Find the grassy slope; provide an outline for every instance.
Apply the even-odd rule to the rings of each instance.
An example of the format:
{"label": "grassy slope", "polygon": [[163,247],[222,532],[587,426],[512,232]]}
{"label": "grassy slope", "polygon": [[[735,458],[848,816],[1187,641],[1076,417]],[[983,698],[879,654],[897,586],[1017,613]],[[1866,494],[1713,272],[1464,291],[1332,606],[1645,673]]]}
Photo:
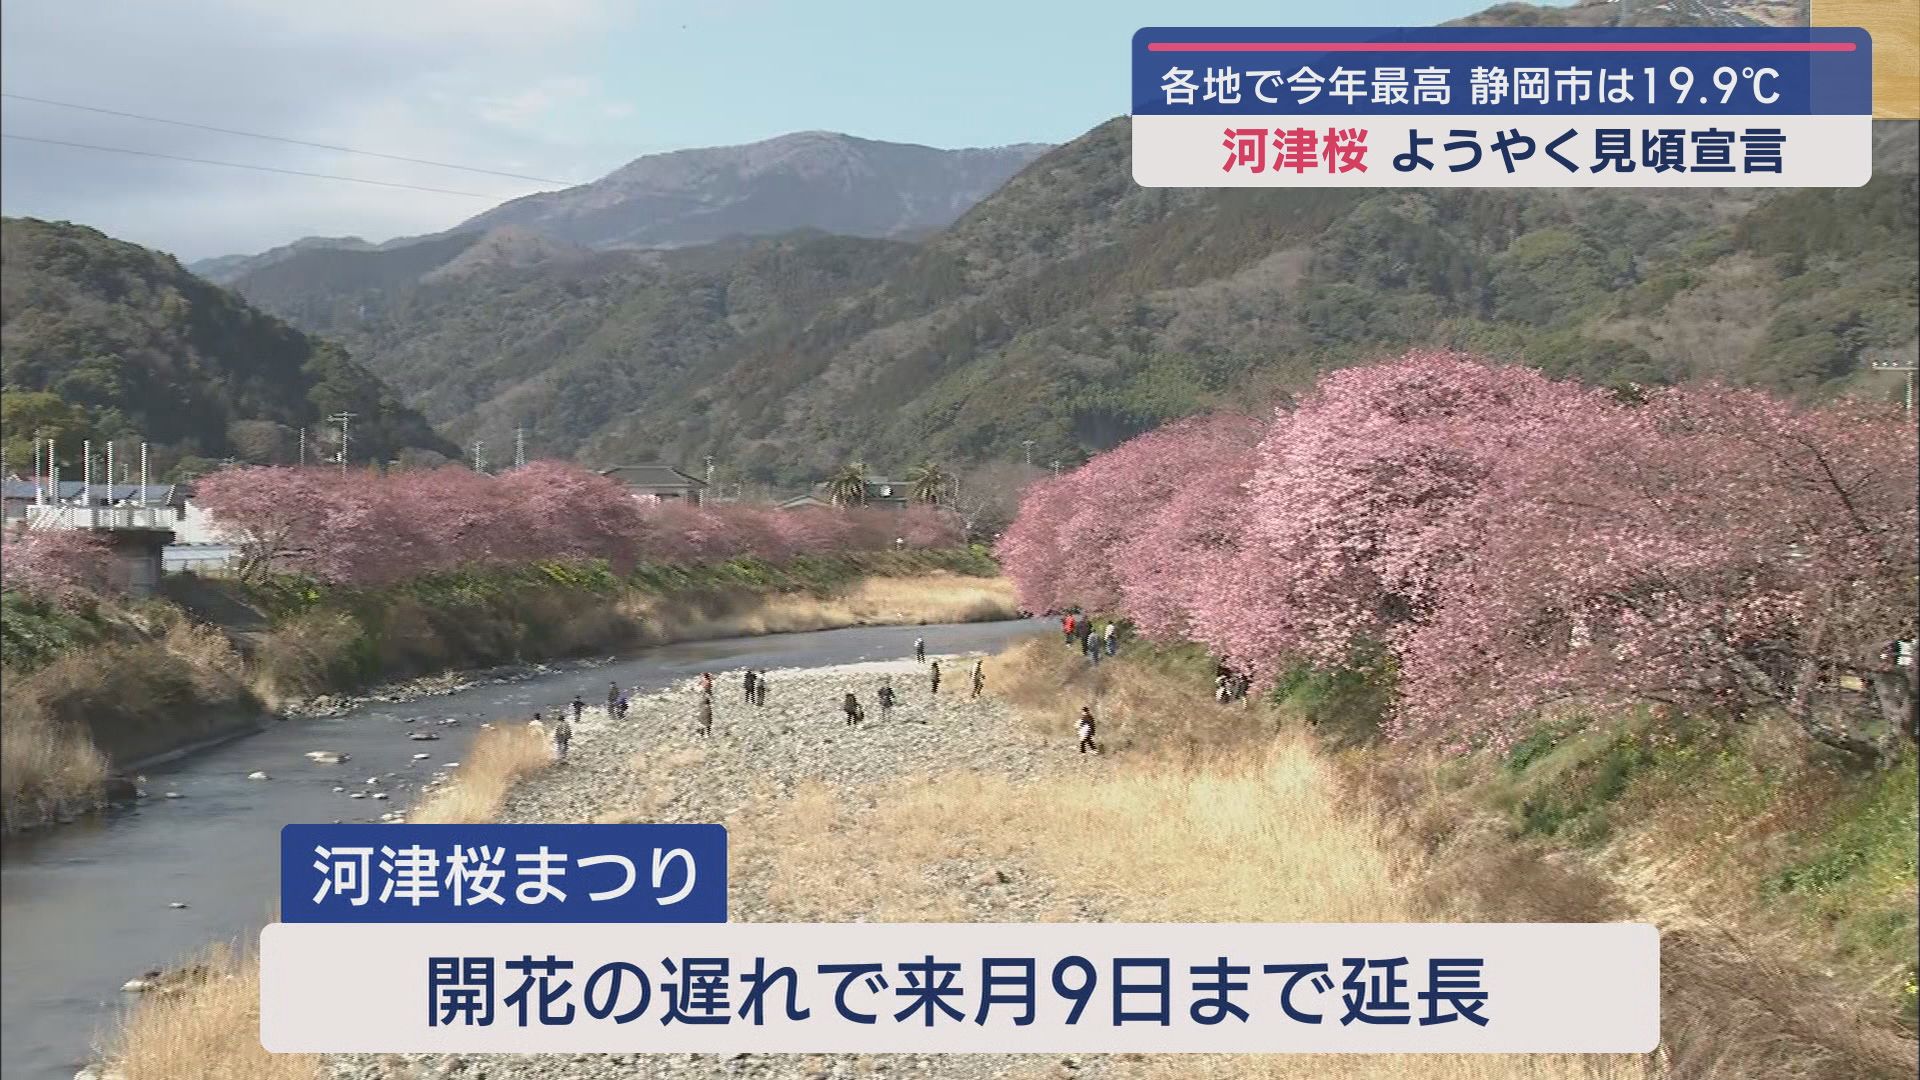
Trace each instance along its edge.
{"label": "grassy slope", "polygon": [[[1280,709],[1313,722],[1324,744],[1342,749],[1358,783],[1407,808],[1430,844],[1483,826],[1515,849],[1540,857],[1571,857],[1596,868],[1651,909],[1677,904],[1704,921],[1738,927],[1781,957],[1807,969],[1832,972],[1861,990],[1860,1012],[1910,1033],[1916,1026],[1916,848],[1920,848],[1920,798],[1912,749],[1893,769],[1866,770],[1805,740],[1782,721],[1766,720],[1738,726],[1705,717],[1626,715],[1566,717],[1517,744],[1503,759],[1402,757],[1383,748],[1371,734],[1390,694],[1380,678],[1349,672],[1301,674],[1283,684],[1276,696]],[[1418,807],[1448,807],[1438,816]]]}

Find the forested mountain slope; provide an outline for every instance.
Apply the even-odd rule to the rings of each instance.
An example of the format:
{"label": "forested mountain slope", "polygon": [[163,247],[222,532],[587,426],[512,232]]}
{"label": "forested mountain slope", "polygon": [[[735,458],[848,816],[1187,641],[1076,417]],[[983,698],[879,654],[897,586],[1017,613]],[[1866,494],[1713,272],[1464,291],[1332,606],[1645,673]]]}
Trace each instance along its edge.
{"label": "forested mountain slope", "polygon": [[44,424],[71,436],[62,455],[77,455],[79,437],[145,439],[157,444],[153,465],[163,474],[183,459],[237,457],[268,461],[293,452],[296,429],[339,411],[354,413],[352,457],[385,461],[407,449],[454,453],[419,414],[335,344],[316,340],[250,306],[239,297],[188,273],[171,257],[69,223],[9,218],[0,224],[0,378],[6,391],[8,463],[25,468],[34,432]]}
{"label": "forested mountain slope", "polygon": [[1071,461],[1175,416],[1303,386],[1315,372],[1421,343],[1468,348],[1600,382],[1725,378],[1805,394],[1893,392],[1895,378],[1865,371],[1875,358],[1913,355],[1916,306],[1915,124],[1881,124],[1874,182],[1852,190],[1147,190],[1131,182],[1128,123],[1123,117],[1045,155],[944,231],[917,245],[804,235],[644,254],[588,251],[491,232],[444,238],[435,251],[330,252],[331,259],[381,261],[346,277],[384,285],[340,290],[317,261],[293,260],[242,279],[237,287],[311,331],[337,337],[452,433],[504,446],[517,422],[531,425],[545,452],[579,453],[596,461],[714,457],[749,476],[792,485],[855,457],[883,464],[928,456],[959,462],[1018,459],[1031,438],[1036,462]]}
{"label": "forested mountain slope", "polygon": [[1894,378],[1865,372],[1873,358],[1914,355],[1916,314],[1915,124],[1882,124],[1874,180],[1859,190],[1160,191],[1137,188],[1128,176],[1129,128],[1122,118],[1044,157],[877,284],[807,323],[789,323],[711,355],[656,401],[588,446],[602,456],[715,454],[763,475],[815,473],[846,457],[1017,458],[1030,438],[1038,461],[1075,458],[1180,414],[1304,384],[1314,372],[1420,343],[1472,349],[1601,382],[1719,378],[1811,395],[1838,392],[1892,393]]}

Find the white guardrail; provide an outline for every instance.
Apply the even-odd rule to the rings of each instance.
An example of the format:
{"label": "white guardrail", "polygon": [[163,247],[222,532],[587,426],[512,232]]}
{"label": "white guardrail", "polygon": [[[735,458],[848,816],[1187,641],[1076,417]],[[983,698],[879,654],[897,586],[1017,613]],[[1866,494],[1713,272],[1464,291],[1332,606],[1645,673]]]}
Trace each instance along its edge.
{"label": "white guardrail", "polygon": [[173,530],[178,520],[176,509],[168,506],[127,506],[97,507],[66,505],[27,506],[25,516],[28,527],[34,529],[120,529]]}

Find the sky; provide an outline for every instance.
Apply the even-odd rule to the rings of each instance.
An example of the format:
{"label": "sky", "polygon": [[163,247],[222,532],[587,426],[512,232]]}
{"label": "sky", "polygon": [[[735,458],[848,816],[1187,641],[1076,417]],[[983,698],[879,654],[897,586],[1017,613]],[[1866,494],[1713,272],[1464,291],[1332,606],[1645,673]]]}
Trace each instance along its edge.
{"label": "sky", "polygon": [[[950,147],[1067,141],[1128,108],[1128,41],[1140,26],[1429,25],[1488,7],[1493,0],[1370,0],[1366,3],[1079,0],[976,0],[938,5],[898,0],[538,0],[177,0],[9,0],[0,10],[0,87],[4,93],[575,183],[590,181],[639,156],[681,148],[745,143],[797,130],[834,130],[868,138]],[[430,193],[5,139],[0,149],[0,208],[8,215],[75,221],[185,259],[263,250],[308,235],[387,238],[438,231],[513,197],[558,186],[145,122],[9,98],[0,99],[0,130],[7,134],[443,189]]]}

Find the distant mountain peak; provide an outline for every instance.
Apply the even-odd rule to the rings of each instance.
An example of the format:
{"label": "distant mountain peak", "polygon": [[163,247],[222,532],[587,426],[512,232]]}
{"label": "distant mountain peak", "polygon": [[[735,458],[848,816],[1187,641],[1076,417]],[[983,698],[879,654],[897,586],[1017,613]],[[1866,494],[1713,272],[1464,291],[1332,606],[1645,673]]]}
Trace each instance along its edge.
{"label": "distant mountain peak", "polygon": [[746,144],[677,150],[640,157],[587,185],[521,197],[469,220],[461,228],[522,225],[554,239],[594,248],[687,246],[737,236],[768,235],[806,227],[852,236],[886,237],[916,234],[946,226],[1049,148],[1038,143],[1004,147],[951,149],[874,140],[831,131],[807,130]]}

